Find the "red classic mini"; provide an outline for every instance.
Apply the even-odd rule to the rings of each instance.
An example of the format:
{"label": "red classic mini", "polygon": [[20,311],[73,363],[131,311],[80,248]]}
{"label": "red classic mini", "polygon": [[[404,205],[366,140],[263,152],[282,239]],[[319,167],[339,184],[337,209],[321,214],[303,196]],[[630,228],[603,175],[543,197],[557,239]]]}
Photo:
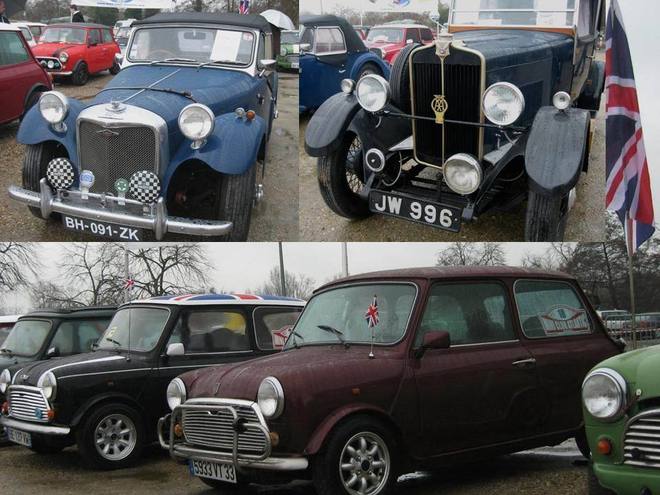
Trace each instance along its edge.
{"label": "red classic mini", "polygon": [[244,488],[246,484],[312,478],[318,495],[380,495],[390,493],[401,473],[555,444],[575,436],[585,455],[589,454],[584,437],[581,409],[581,384],[588,371],[602,359],[620,352],[574,279],[564,274],[508,268],[462,268],[410,269],[359,275],[333,282],[316,291],[288,336],[284,351],[265,358],[186,373],[171,381],[167,398],[173,413],[159,420],[159,440],[175,459],[189,462],[190,471],[208,485],[228,491]]}

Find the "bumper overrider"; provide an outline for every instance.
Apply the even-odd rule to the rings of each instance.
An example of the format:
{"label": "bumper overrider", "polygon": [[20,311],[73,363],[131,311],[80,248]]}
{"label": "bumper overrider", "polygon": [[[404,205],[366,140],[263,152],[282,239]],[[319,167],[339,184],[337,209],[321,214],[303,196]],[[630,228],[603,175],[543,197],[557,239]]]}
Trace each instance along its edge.
{"label": "bumper overrider", "polygon": [[[210,462],[231,463],[238,471],[242,469],[251,469],[275,471],[305,471],[308,466],[308,459],[300,456],[277,457],[272,455],[272,443],[269,429],[256,404],[250,401],[215,399],[190,399],[159,420],[157,429],[159,442],[162,448],[168,450],[172,458],[178,461],[185,461],[192,459]],[[231,442],[231,448],[222,450],[211,447],[200,446],[190,442],[187,437],[185,426],[178,436],[175,427],[182,425],[182,415],[188,411],[207,413],[211,416],[223,413],[229,415],[232,419],[231,436],[226,438]],[[249,453],[241,452],[240,446],[241,436],[248,432],[258,434],[263,442],[263,447],[259,453]],[[239,407],[251,408],[257,413],[258,421],[244,421],[239,416]]]}

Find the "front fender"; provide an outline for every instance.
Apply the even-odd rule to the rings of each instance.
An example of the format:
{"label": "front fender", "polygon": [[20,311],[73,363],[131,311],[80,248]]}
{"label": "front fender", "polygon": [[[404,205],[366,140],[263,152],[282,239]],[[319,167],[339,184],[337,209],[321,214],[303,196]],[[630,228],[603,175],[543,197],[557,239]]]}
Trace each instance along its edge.
{"label": "front fender", "polygon": [[370,63],[377,66],[385,79],[389,80],[390,72],[390,67],[385,61],[373,53],[371,52],[365,52],[357,57],[351,68],[349,78],[357,82],[358,75],[366,63]]}
{"label": "front fender", "polygon": [[190,160],[200,160],[214,170],[220,173],[234,175],[243,174],[254,164],[266,132],[266,121],[257,115],[252,121],[243,118],[239,118],[232,112],[216,117],[214,131],[205,144],[199,149],[195,150],[191,148],[191,140],[185,139],[181,144],[175,154],[164,178],[164,189],[168,187],[169,182],[179,166],[183,163]]}
{"label": "front fender", "polygon": [[355,95],[340,92],[327,99],[316,111],[308,123],[305,134],[305,150],[311,156],[316,157],[328,155],[338,147],[346,130],[353,118],[361,108]]}
{"label": "front fender", "polygon": [[585,161],[588,157],[590,121],[590,115],[588,111],[575,108],[559,111],[553,107],[542,107],[537,114],[533,123],[527,142],[526,148],[525,165],[530,189],[539,194],[550,196],[567,194],[577,183],[584,166]]}
{"label": "front fender", "polygon": [[22,144],[27,145],[34,145],[49,141],[54,141],[63,145],[66,149],[70,160],[75,166],[79,166],[77,153],[76,140],[76,120],[79,114],[86,106],[80,101],[73,99],[69,99],[69,112],[64,121],[66,128],[66,132],[58,132],[43,118],[39,110],[39,105],[33,106],[26,114],[19,128],[17,136],[17,141]]}

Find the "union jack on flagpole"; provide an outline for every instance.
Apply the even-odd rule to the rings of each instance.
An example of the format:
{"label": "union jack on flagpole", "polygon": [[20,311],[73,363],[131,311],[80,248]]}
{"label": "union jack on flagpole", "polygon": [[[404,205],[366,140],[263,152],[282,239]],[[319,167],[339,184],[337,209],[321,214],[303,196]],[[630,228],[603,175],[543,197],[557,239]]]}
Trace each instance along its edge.
{"label": "union jack on flagpole", "polygon": [[248,0],[240,0],[239,7],[239,13],[242,14],[249,14],[250,5],[250,1]]}
{"label": "union jack on flagpole", "polygon": [[368,308],[365,314],[365,319],[369,328],[371,329],[371,346],[369,356],[370,360],[374,358],[373,348],[375,336],[374,331],[375,326],[379,324],[379,317],[378,308],[377,297],[375,294],[373,300],[371,304]]}
{"label": "union jack on flagpole", "polygon": [[124,288],[126,290],[131,290],[134,286],[135,282],[133,279],[129,278],[125,281]]}
{"label": "union jack on flagpole", "polygon": [[607,105],[606,133],[607,137],[606,154],[607,179],[606,186],[606,206],[608,210],[616,212],[624,228],[629,255],[633,255],[645,241],[649,239],[655,231],[653,202],[647,157],[645,152],[643,132],[630,50],[618,0],[612,0],[607,25],[606,77]]}

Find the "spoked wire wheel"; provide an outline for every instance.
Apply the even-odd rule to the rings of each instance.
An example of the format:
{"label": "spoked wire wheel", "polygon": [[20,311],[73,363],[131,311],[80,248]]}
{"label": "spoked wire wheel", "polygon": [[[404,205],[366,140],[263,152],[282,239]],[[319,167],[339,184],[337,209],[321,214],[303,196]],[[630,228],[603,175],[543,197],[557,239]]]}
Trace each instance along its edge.
{"label": "spoked wire wheel", "polygon": [[361,170],[362,165],[361,161],[362,157],[362,144],[359,137],[355,136],[348,149],[346,157],[346,178],[349,189],[355,194],[359,194],[362,190],[364,186],[364,183],[356,171]]}
{"label": "spoked wire wheel", "polygon": [[376,495],[382,491],[388,482],[391,466],[390,453],[384,440],[377,434],[370,432],[360,432],[351,437],[345,445],[341,453],[339,464],[340,479],[346,492],[352,495]]}
{"label": "spoked wire wheel", "polygon": [[110,461],[119,461],[129,456],[136,446],[137,440],[137,431],[134,422],[127,416],[123,414],[110,414],[100,420],[94,432],[96,449],[100,456]]}

